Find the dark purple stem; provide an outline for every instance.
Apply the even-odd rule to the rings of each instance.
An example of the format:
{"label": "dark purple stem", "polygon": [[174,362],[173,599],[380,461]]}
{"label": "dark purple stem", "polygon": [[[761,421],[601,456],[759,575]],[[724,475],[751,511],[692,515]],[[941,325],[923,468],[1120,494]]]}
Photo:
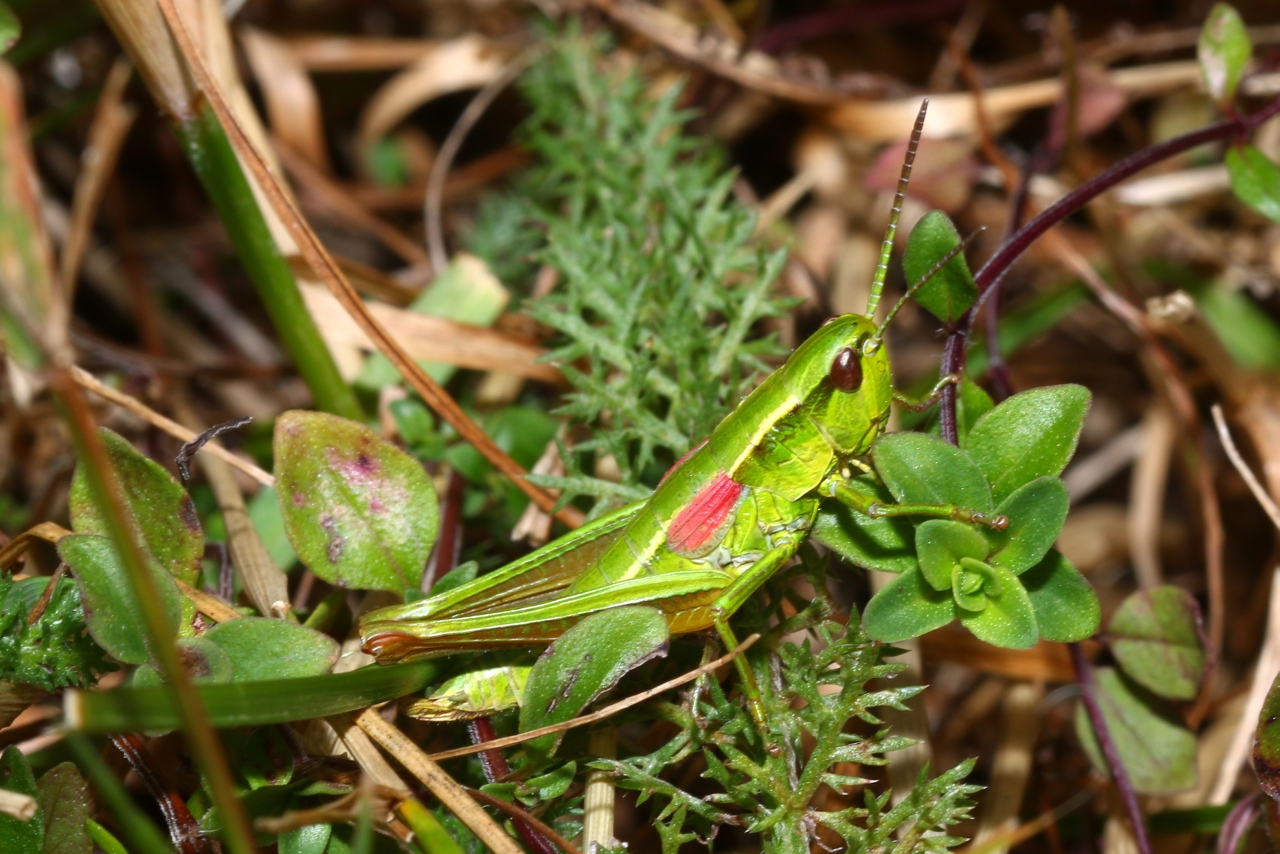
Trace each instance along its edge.
{"label": "dark purple stem", "polygon": [[1234,854],[1239,848],[1242,841],[1257,821],[1262,812],[1261,793],[1255,791],[1240,800],[1227,816],[1219,833],[1216,848],[1217,854]]}
{"label": "dark purple stem", "polygon": [[1084,703],[1100,747],[1108,765],[1133,829],[1136,844],[1140,854],[1152,854],[1149,832],[1134,789],[1107,727],[1097,696],[1097,690],[1092,668],[1086,659],[1079,643],[1067,644]]}
{"label": "dark purple stem", "polygon": [[[1173,156],[1206,143],[1244,138],[1263,123],[1280,113],[1280,96],[1255,113],[1235,117],[1214,125],[1194,131],[1138,151],[1086,182],[1048,207],[1002,244],[974,277],[980,293],[978,301],[949,333],[940,370],[942,375],[959,373],[965,349],[976,316],[984,301],[996,293],[1002,279],[1012,265],[1035,240],[1052,227],[1079,210],[1088,202],[1138,171]],[[956,444],[956,392],[954,384],[942,390],[940,417],[944,439]]]}
{"label": "dark purple stem", "polygon": [[[518,834],[535,854],[559,854],[558,850],[545,835],[526,821],[519,818],[513,818],[513,824]],[[486,779],[491,783],[503,780],[510,774],[510,767],[500,749],[482,751],[479,755]],[[496,739],[496,733],[490,718],[479,718],[468,722],[468,730],[474,744],[481,744]]]}

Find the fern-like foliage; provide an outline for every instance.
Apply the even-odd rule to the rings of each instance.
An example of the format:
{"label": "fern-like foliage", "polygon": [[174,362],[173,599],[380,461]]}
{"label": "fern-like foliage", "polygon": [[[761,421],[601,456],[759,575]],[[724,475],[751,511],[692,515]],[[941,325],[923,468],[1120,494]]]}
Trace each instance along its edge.
{"label": "fern-like foliage", "polygon": [[47,585],[49,578],[33,578],[15,582],[9,574],[0,572],[0,680],[37,686],[47,691],[92,685],[100,675],[115,669],[104,652],[88,634],[77,586],[71,578],[61,578],[40,618],[28,626],[27,616]]}
{"label": "fern-like foliage", "polygon": [[[522,87],[533,112],[523,129],[523,140],[538,162],[512,195],[487,206],[469,246],[496,261],[508,275],[521,271],[510,263],[512,247],[527,248],[534,233],[540,243],[532,258],[558,273],[554,289],[526,305],[527,312],[562,336],[547,357],[559,365],[574,387],[559,412],[586,428],[587,437],[576,442],[567,477],[541,477],[538,483],[602,499],[596,511],[645,496],[662,471],[714,428],[757,374],[769,369],[764,359],[783,355],[777,343],[757,329],[762,319],[782,315],[790,303],[769,293],[786,256],[751,243],[755,215],[731,196],[734,178],[714,145],[681,132],[690,115],[676,110],[678,88],[653,98],[635,73],[610,69],[604,36],[587,38],[572,31],[555,39],[545,59],[527,73]],[[616,483],[585,474],[588,462],[610,458],[618,468]]]}
{"label": "fern-like foliage", "polygon": [[[713,682],[697,716],[678,706],[667,706],[665,716],[682,727],[678,735],[653,753],[627,759],[598,761],[592,765],[616,773],[619,785],[659,800],[655,822],[666,854],[673,854],[685,842],[714,835],[719,826],[731,824],[762,836],[764,850],[777,854],[802,854],[827,830],[827,840],[842,839],[851,854],[890,852],[942,852],[964,840],[941,832],[969,815],[968,797],[980,787],[962,783],[973,763],[967,762],[932,780],[924,774],[909,796],[890,809],[888,791],[878,796],[868,789],[840,810],[824,811],[813,807],[815,796],[823,785],[846,795],[873,782],[844,770],[885,765],[885,754],[911,745],[912,740],[891,735],[874,712],[883,707],[899,708],[922,689],[908,686],[868,691],[869,681],[889,679],[904,667],[882,662],[882,648],[860,632],[826,620],[812,629],[816,641],[779,646],[782,690],[764,697],[776,749],[766,749],[751,717]],[[659,776],[660,771],[700,751],[708,767],[703,776],[715,782],[721,791],[699,799]],[[861,731],[846,731],[853,718],[862,722]]]}

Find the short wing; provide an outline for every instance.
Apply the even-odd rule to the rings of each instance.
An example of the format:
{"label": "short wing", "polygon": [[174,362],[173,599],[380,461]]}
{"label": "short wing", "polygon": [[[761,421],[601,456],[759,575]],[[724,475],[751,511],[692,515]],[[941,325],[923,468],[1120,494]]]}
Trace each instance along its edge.
{"label": "short wing", "polygon": [[368,637],[366,626],[401,620],[432,620],[478,612],[509,608],[547,599],[568,586],[613,544],[644,504],[642,500],[607,514],[507,565],[443,593],[414,602],[380,609],[364,616],[361,621],[363,635]]}
{"label": "short wing", "polygon": [[712,625],[711,606],[734,579],[728,573],[714,570],[691,570],[634,578],[606,587],[568,595],[522,607],[491,612],[428,620],[370,620],[362,623],[365,649],[385,663],[507,647],[524,647],[549,643],[585,616],[607,609],[631,605],[647,605],[664,611],[674,632],[696,631]]}

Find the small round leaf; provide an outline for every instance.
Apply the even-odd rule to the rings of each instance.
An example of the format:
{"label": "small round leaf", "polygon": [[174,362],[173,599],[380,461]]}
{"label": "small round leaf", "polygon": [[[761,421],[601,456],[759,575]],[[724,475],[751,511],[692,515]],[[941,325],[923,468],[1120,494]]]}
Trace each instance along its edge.
{"label": "small round leaf", "polygon": [[1224,158],[1233,191],[1238,198],[1259,213],[1275,222],[1280,222],[1280,168],[1265,154],[1251,145],[1240,145],[1228,149]]}
{"label": "small round leaf", "polygon": [[1069,497],[1062,481],[1055,477],[1043,477],[1026,484],[1015,491],[997,507],[996,513],[1009,517],[1009,526],[1004,530],[983,529],[982,533],[991,546],[989,562],[1002,567],[1018,575],[1040,562],[1054,544],[1064,525],[1069,505]]}
{"label": "small round leaf", "polygon": [[939,439],[920,433],[895,433],[882,436],[872,445],[871,454],[875,469],[899,503],[963,506],[979,512],[990,513],[994,506],[990,489],[982,473],[962,450]]}
{"label": "small round leaf", "polygon": [[870,600],[863,613],[863,627],[873,639],[891,643],[917,637],[951,622],[957,616],[957,608],[950,591],[937,591],[926,583],[919,569],[913,568],[895,577]]}
{"label": "small round leaf", "polygon": [[313,629],[282,620],[258,617],[245,617],[220,623],[206,631],[204,639],[220,647],[229,658],[232,682],[248,682],[316,676],[327,672],[337,660],[340,646],[331,638]]}
{"label": "small round leaf", "polygon": [[[139,530],[142,549],[173,575],[188,584],[196,581],[204,548],[203,532],[193,503],[186,491],[164,468],[135,449],[132,444],[114,432],[103,428],[99,432],[112,465],[117,487],[131,509]],[[72,526],[77,533],[109,536],[110,529],[92,500],[82,471],[78,467],[71,485],[69,500]]]}
{"label": "small round leaf", "polygon": [[976,637],[995,646],[1016,649],[1025,649],[1034,645],[1038,637],[1035,612],[1027,593],[1012,572],[990,565],[990,576],[984,590],[987,600],[986,607],[977,612],[965,611],[960,612],[961,623]]}
{"label": "small round leaf", "polygon": [[1213,7],[1202,29],[1198,43],[1197,56],[1207,91],[1221,109],[1229,110],[1245,67],[1251,55],[1252,47],[1246,28],[1238,12],[1230,4],[1219,2]]}
{"label": "small round leaf", "polygon": [[1110,621],[1108,633],[1112,637],[1111,650],[1125,674],[1155,693],[1171,699],[1190,700],[1196,697],[1206,664],[1206,654],[1198,630],[1201,619],[1199,606],[1186,590],[1166,585],[1137,592],[1126,598]]}
{"label": "small round leaf", "polygon": [[969,433],[965,449],[989,482],[994,500],[1001,503],[1017,489],[1039,477],[1060,475],[1075,450],[1090,401],[1089,390],[1077,385],[1060,385],[1027,391],[1014,395],[980,418]]}
{"label": "small round leaf", "polygon": [[1026,591],[1035,609],[1039,634],[1043,640],[1062,642],[1080,641],[1091,636],[1097,631],[1100,620],[1100,606],[1096,595],[1089,583],[1069,561],[1055,550],[1051,550],[1040,563],[1020,576],[1019,580]]}
{"label": "small round leaf", "polygon": [[962,558],[981,560],[985,559],[990,548],[985,538],[970,525],[954,520],[926,520],[917,527],[915,540],[920,569],[926,581],[936,590],[943,591],[952,589],[954,568],[958,566]]}
{"label": "small round leaf", "polygon": [[277,418],[274,442],[278,495],[287,535],[300,559],[321,578],[338,586],[399,592],[419,585],[439,528],[436,492],[418,461],[361,424],[324,413],[289,411]]}

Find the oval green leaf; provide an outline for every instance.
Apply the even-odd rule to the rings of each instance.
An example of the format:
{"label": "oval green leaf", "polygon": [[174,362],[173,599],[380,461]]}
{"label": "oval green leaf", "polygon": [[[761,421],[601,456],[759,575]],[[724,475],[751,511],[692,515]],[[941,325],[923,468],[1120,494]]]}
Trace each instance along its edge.
{"label": "oval green leaf", "polygon": [[1060,475],[1074,453],[1090,400],[1089,390],[1077,385],[1060,385],[1032,390],[1014,395],[980,418],[971,431],[965,449],[989,482],[994,500],[1001,503],[1016,490],[1039,477]]}
{"label": "oval green leaf", "polygon": [[337,586],[398,592],[418,586],[438,532],[438,508],[435,490],[419,462],[363,425],[325,413],[290,411],[277,418],[274,445],[278,495],[288,537],[300,559],[321,578]]}
{"label": "oval green leaf", "polygon": [[1017,577],[1007,570],[997,566],[989,566],[991,576],[983,590],[987,600],[986,607],[979,611],[960,611],[961,622],[975,637],[995,646],[1016,649],[1026,649],[1034,645],[1038,638],[1037,623],[1034,609],[1026,591],[1019,582]]}
{"label": "oval green leaf", "polygon": [[994,507],[991,491],[982,473],[962,450],[939,439],[920,433],[895,433],[883,436],[872,445],[871,457],[876,470],[896,499],[902,503],[963,506],[979,512],[990,513]]}
{"label": "oval green leaf", "polygon": [[914,286],[932,274],[927,283],[919,287],[914,296],[915,301],[945,323],[952,323],[960,319],[977,298],[978,291],[962,251],[958,253],[939,269],[934,270],[936,264],[961,245],[961,239],[953,223],[943,211],[931,210],[917,222],[908,239],[903,262],[904,275],[909,285]]}
{"label": "oval green leaf", "polygon": [[[648,660],[665,655],[669,638],[666,618],[656,609],[644,606],[628,606],[588,615],[555,641],[538,660],[530,673],[520,714],[520,731],[526,731],[571,720],[596,698],[616,685],[623,675]],[[550,757],[564,734],[556,733],[528,742],[524,748],[533,756]]]}
{"label": "oval green leaf", "polygon": [[1227,149],[1225,160],[1233,191],[1240,200],[1262,215],[1276,222],[1280,222],[1280,168],[1266,155],[1251,145],[1244,144]]}
{"label": "oval green leaf", "polygon": [[1197,695],[1206,665],[1206,655],[1198,629],[1201,619],[1199,605],[1185,590],[1166,585],[1134,593],[1125,599],[1111,620],[1108,631],[1112,653],[1127,676],[1163,697],[1178,700],[1192,700]]}
{"label": "oval green leaf", "polygon": [[1040,563],[1020,576],[1019,580],[1029,597],[1035,610],[1038,629],[1041,638],[1048,641],[1069,642],[1079,641],[1092,636],[1097,631],[1100,621],[1100,607],[1096,594],[1089,583],[1067,559],[1055,550],[1051,550]]}
{"label": "oval green leaf", "polygon": [[[1182,722],[1168,703],[1130,680],[1113,668],[1098,668],[1094,673],[1096,693],[1108,731],[1135,789],[1143,794],[1166,795],[1186,790],[1196,785],[1196,737]],[[1080,702],[1076,717],[1076,729],[1083,746],[1097,768],[1105,772],[1109,770],[1099,747],[1084,705]]]}
{"label": "oval green leaf", "polygon": [[1219,2],[1213,7],[1202,29],[1198,43],[1197,56],[1207,91],[1223,112],[1231,112],[1232,103],[1241,78],[1252,51],[1252,46],[1244,24],[1238,12],[1229,4]]}
{"label": "oval green leaf", "polygon": [[[85,534],[63,536],[58,545],[59,556],[68,564],[79,583],[86,621],[90,634],[99,645],[118,660],[132,664],[148,663],[153,658],[149,637],[117,550],[109,538]],[[170,642],[177,636],[182,616],[181,597],[173,581],[156,562],[148,560],[152,585],[160,599],[165,613],[168,635],[163,641]]]}
{"label": "oval green leaf", "polygon": [[1064,484],[1057,477],[1043,477],[1032,481],[1016,490],[997,507],[996,513],[1006,515],[1010,521],[1006,530],[983,529],[982,533],[991,546],[989,561],[1018,575],[1039,563],[1053,545],[1063,528],[1069,507],[1069,497]]}
{"label": "oval green leaf", "polygon": [[863,613],[863,629],[874,639],[890,643],[917,637],[950,623],[957,616],[957,608],[950,590],[936,591],[926,582],[918,568],[912,568],[894,578],[869,601]]}
{"label": "oval green leaf", "polygon": [[985,538],[973,526],[954,521],[933,519],[923,522],[916,529],[915,539],[917,555],[921,571],[925,579],[935,590],[944,591],[952,588],[955,568],[963,557],[983,561],[987,556],[989,546]]}
{"label": "oval green leaf", "polygon": [[[157,560],[167,571],[188,584],[195,583],[204,549],[203,533],[193,502],[185,490],[163,467],[143,455],[121,436],[102,427],[100,433],[114,470],[116,485],[132,511],[140,532],[142,549]],[[72,527],[77,533],[107,536],[110,530],[91,499],[83,473],[78,467],[72,482],[69,499]]]}
{"label": "oval green leaf", "polygon": [[78,768],[71,762],[63,762],[43,774],[38,781],[39,800],[44,816],[45,836],[43,854],[91,854],[93,847],[86,828],[86,821],[90,816],[90,798],[87,785]]}
{"label": "oval green leaf", "polygon": [[205,633],[204,639],[220,647],[230,659],[232,682],[246,682],[307,677],[326,673],[338,659],[339,644],[328,636],[307,627],[282,620],[259,617],[245,617],[227,621],[214,626]]}

